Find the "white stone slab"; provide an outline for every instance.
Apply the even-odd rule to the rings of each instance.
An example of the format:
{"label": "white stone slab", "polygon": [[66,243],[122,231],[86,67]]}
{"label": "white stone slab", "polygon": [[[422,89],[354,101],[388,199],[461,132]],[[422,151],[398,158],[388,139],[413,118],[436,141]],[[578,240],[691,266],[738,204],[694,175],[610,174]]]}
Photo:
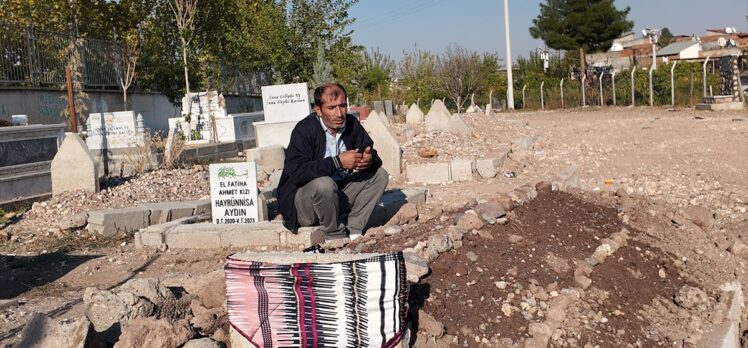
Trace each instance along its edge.
{"label": "white stone slab", "polygon": [[306,83],[299,83],[295,84],[263,86],[262,90],[263,110],[265,114],[265,121],[270,123],[298,121],[311,113],[309,98],[309,94]]}
{"label": "white stone slab", "polygon": [[450,173],[452,181],[472,181],[473,177],[472,173],[473,173],[475,166],[475,161],[468,159],[453,159],[450,163]]}
{"label": "white stone slab", "polygon": [[122,111],[118,112],[92,113],[88,117],[88,126],[86,144],[90,150],[112,149],[125,148],[143,144],[143,138],[137,136],[136,127],[136,114],[132,111]]}
{"label": "white stone slab", "polygon": [[298,121],[292,121],[288,122],[277,122],[273,123],[269,122],[253,122],[256,146],[259,147],[274,145],[281,145],[286,149],[290,141],[291,134]]}
{"label": "white stone slab", "polygon": [[439,163],[417,164],[409,164],[407,167],[407,177],[409,182],[423,183],[428,184],[438,184],[450,181],[451,180],[450,171],[450,163],[446,162]]}
{"label": "white stone slab", "polygon": [[256,174],[256,167],[254,162],[244,162],[242,163],[231,163],[211,164],[209,167],[212,210],[212,223],[217,224],[258,223],[258,204]]}

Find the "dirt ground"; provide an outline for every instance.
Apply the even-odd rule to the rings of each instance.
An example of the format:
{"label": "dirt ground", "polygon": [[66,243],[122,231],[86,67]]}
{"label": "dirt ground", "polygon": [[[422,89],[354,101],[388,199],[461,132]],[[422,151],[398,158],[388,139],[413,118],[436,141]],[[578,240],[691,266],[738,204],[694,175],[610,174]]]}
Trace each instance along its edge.
{"label": "dirt ground", "polygon": [[[510,151],[502,173],[493,178],[430,185],[428,201],[421,211],[432,213],[433,219],[404,226],[403,233],[393,236],[370,236],[348,246],[348,250],[371,251],[393,251],[411,247],[444,230],[478,202],[530,183],[557,180],[559,173],[573,169],[578,175],[578,188],[560,192],[541,192],[534,200],[510,212],[507,224],[490,225],[464,235],[461,247],[445,252],[429,264],[432,272],[414,288],[411,304],[434,318],[446,327],[442,341],[461,346],[515,346],[531,336],[530,324],[543,322],[554,293],[576,285],[575,268],[595,251],[602,241],[625,228],[629,239],[606,262],[596,265],[590,275],[591,285],[566,311],[566,318],[549,343],[553,347],[690,346],[710,325],[722,319],[719,285],[736,279],[748,287],[745,264],[748,256],[734,245],[748,244],[748,114],[744,112],[713,112],[636,108],[587,109],[501,114],[494,119],[478,113],[464,116],[474,133],[467,138],[395,124],[394,130],[403,145],[404,164],[462,158],[491,158]],[[19,304],[0,310],[0,346],[12,346],[31,312],[45,312],[56,318],[74,318],[82,315],[81,294],[86,287],[112,288],[134,277],[173,277],[182,274],[201,274],[222,268],[224,257],[237,250],[192,251],[136,249],[128,239],[101,242],[84,230],[47,231],[44,208],[61,210],[60,203],[49,204],[12,218],[0,232],[12,231],[0,245],[0,299],[15,299]],[[701,289],[708,295],[703,306],[688,308],[673,303],[684,284]],[[699,227],[683,217],[688,206],[705,207],[712,219]],[[193,168],[191,177],[195,199],[204,194],[208,186],[204,170]],[[75,200],[81,206],[107,207],[100,195]],[[390,188],[418,186],[402,176],[391,180]],[[436,148],[438,155],[427,160],[418,156],[417,150],[426,147]],[[105,197],[123,197],[113,186]],[[136,178],[128,181],[130,189],[143,186]],[[428,346],[419,335],[417,345]],[[86,200],[101,200],[96,205]]]}

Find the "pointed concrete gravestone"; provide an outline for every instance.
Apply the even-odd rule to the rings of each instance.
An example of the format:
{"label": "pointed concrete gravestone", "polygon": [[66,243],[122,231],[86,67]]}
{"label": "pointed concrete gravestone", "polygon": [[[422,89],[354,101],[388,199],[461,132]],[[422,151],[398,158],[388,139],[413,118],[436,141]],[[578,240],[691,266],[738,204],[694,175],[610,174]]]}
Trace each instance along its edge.
{"label": "pointed concrete gravestone", "polygon": [[490,117],[496,116],[496,115],[493,109],[491,104],[489,103],[490,104],[486,104],[485,114],[488,116],[492,116]]}
{"label": "pointed concrete gravestone", "polygon": [[392,176],[399,176],[401,173],[401,164],[402,152],[399,144],[394,136],[382,119],[387,117],[374,111],[363,124],[363,126],[374,142],[374,147],[377,151],[379,156],[382,160],[384,169]]}
{"label": "pointed concrete gravestone", "polygon": [[458,135],[471,135],[471,131],[460,115],[452,115],[441,100],[436,99],[433,103],[431,108],[425,116],[426,127],[427,131],[441,130]]}
{"label": "pointed concrete gravestone", "polygon": [[391,100],[385,100],[384,102],[385,110],[385,114],[388,118],[392,118],[394,116],[393,109],[393,101]]}
{"label": "pointed concrete gravestone", "polygon": [[413,103],[407,113],[405,119],[406,117],[406,123],[409,124],[414,124],[423,123],[424,121],[424,114],[421,110],[420,108],[417,104]]}
{"label": "pointed concrete gravestone", "polygon": [[85,142],[75,133],[66,133],[65,138],[57,153],[53,159],[51,165],[52,194],[55,196],[66,191],[72,191],[78,189],[89,192],[99,192],[98,167]]}
{"label": "pointed concrete gravestone", "polygon": [[383,112],[378,112],[376,111],[369,115],[369,117],[372,117],[372,115],[377,118],[388,127],[391,126],[392,122],[391,121]]}

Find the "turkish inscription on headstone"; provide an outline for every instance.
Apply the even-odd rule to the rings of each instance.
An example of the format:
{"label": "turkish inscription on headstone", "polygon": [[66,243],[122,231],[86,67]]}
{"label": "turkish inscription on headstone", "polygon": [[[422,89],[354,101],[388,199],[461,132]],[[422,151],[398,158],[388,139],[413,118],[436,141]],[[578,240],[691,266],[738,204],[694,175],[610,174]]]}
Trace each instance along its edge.
{"label": "turkish inscription on headstone", "polygon": [[212,220],[214,224],[221,224],[254,223],[258,221],[258,207],[256,177],[256,167],[254,162],[245,162],[243,163],[229,163],[213,164],[209,165],[211,199],[212,205]]}
{"label": "turkish inscription on headstone", "polygon": [[120,112],[91,113],[88,118],[89,124],[86,141],[88,148],[94,150],[124,148],[142,144],[142,139],[137,138],[136,124],[135,116],[133,111],[123,111]]}
{"label": "turkish inscription on headstone", "polygon": [[266,123],[289,122],[298,121],[307,116],[310,112],[309,94],[306,83],[298,83],[294,84],[263,86],[262,91],[263,109]]}

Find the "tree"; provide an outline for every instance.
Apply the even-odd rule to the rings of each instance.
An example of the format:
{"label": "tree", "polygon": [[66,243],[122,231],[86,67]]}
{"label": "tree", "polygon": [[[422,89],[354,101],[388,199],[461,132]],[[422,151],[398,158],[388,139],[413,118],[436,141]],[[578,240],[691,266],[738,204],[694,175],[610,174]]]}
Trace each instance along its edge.
{"label": "tree", "polygon": [[656,44],[660,47],[664,47],[668,45],[674,41],[674,36],[670,30],[666,27],[662,28],[664,29],[661,29],[659,38]]}
{"label": "tree", "polygon": [[432,99],[442,97],[435,95],[432,87],[436,72],[436,57],[429,51],[417,50],[413,52],[405,52],[398,68],[399,79],[401,85],[406,91],[405,99],[410,102],[425,101]]}
{"label": "tree", "polygon": [[376,49],[371,49],[370,52],[365,51],[360,55],[362,62],[362,68],[356,79],[358,84],[365,94],[366,97],[379,99],[388,96],[390,80],[395,69],[395,63],[393,59],[387,55],[380,52],[378,48]]}
{"label": "tree", "polygon": [[633,28],[633,22],[626,19],[631,7],[619,11],[615,6],[613,0],[546,0],[545,4],[540,3],[540,13],[533,21],[533,26],[528,29],[533,38],[542,39],[549,48],[571,51],[578,50],[580,58],[580,76],[586,72],[585,54],[607,50],[611,47],[613,40]]}
{"label": "tree", "polygon": [[474,51],[470,51],[457,45],[450,45],[442,56],[438,57],[436,63],[436,72],[434,80],[434,88],[437,93],[441,93],[451,99],[457,108],[461,108],[471,94],[482,92],[487,85],[484,79],[487,73],[498,73],[499,66],[498,61],[498,56],[495,54],[486,54],[481,56]]}
{"label": "tree", "polygon": [[136,77],[136,67],[141,54],[139,40],[136,35],[123,37],[122,39],[121,50],[115,54],[115,61],[117,72],[118,72],[120,85],[123,91],[123,101],[126,108],[127,103],[127,91]]}
{"label": "tree", "polygon": [[[186,111],[189,119],[191,110],[191,101],[189,79],[188,53],[188,47],[192,38],[192,34],[194,29],[194,19],[198,1],[196,0],[169,0],[168,4],[174,15],[178,29],[182,52],[182,57],[184,69],[185,85],[185,95],[188,102]],[[190,122],[190,120],[185,121]]]}
{"label": "tree", "polygon": [[313,74],[311,80],[311,88],[315,88],[325,83],[333,82],[333,72],[331,64],[326,60],[325,55],[325,45],[322,43],[318,43],[317,58],[313,65]]}

